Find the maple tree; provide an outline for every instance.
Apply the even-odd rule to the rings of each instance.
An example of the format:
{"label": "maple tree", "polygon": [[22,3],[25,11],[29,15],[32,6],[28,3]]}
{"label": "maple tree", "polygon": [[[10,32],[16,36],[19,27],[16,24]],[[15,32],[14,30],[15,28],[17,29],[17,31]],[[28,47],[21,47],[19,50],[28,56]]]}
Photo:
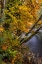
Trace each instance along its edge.
{"label": "maple tree", "polygon": [[[21,40],[21,35],[24,32],[25,33],[28,34],[29,31],[29,32],[32,26],[34,25],[35,28],[35,25],[34,25],[36,22],[38,23],[39,22],[41,24],[39,21],[37,22],[38,19],[36,13],[39,10],[40,7],[38,3],[36,3],[36,1],[33,0],[27,0],[27,2],[26,1],[23,2],[22,0],[20,1],[20,0],[8,0],[4,10],[5,15],[4,16],[6,16],[4,17],[4,21],[1,24],[0,26],[2,27],[0,28],[0,42],[2,43],[0,44],[0,51],[1,53],[6,54],[4,55],[4,58],[2,57],[4,62],[7,62],[8,61],[9,62],[9,61],[12,62],[11,64],[13,64],[16,60],[18,63],[20,62],[22,64],[22,56],[23,56],[23,53],[24,51],[22,53],[22,50],[23,48],[21,49],[22,46],[21,46],[21,41],[20,40]],[[5,58],[5,55],[7,60],[4,61]],[[23,40],[23,43],[25,42],[25,40]],[[35,33],[32,34],[35,35]],[[27,37],[27,40],[28,40],[28,37]],[[6,57],[9,56],[9,58]],[[37,32],[39,29],[36,31]],[[17,60],[18,57],[18,60]],[[21,56],[19,57],[19,56]],[[24,3],[25,2],[25,3]],[[30,37],[31,38],[31,37]],[[26,39],[26,38],[25,38]],[[27,49],[27,48],[26,48]],[[2,55],[3,56],[3,55]],[[19,60],[19,61],[18,61]]]}

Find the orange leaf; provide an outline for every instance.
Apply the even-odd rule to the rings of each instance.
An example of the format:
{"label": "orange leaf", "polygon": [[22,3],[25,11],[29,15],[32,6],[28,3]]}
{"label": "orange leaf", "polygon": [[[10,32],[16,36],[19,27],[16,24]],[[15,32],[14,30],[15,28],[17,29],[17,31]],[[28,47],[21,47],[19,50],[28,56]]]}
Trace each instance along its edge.
{"label": "orange leaf", "polygon": [[2,49],[5,50],[9,47],[6,45],[2,45]]}

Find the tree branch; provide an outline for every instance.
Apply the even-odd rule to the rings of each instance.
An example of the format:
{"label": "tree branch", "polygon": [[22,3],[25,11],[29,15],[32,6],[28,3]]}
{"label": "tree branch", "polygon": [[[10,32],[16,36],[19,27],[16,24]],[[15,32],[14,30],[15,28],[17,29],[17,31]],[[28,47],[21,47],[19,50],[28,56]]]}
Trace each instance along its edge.
{"label": "tree branch", "polygon": [[28,33],[24,34],[27,35],[32,31],[39,21],[40,20],[42,19],[42,14],[36,23],[35,21],[35,23]]}
{"label": "tree branch", "polygon": [[21,44],[25,42],[25,43],[31,39],[34,35],[38,33],[38,32],[42,27],[41,25],[31,36],[24,38],[25,39],[21,41]]}

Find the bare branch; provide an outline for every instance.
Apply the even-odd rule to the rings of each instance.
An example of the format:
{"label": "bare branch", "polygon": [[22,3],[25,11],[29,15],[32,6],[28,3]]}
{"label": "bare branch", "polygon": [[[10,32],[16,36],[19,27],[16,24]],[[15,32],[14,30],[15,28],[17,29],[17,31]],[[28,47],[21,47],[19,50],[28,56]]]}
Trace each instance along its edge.
{"label": "bare branch", "polygon": [[24,34],[27,35],[32,31],[39,21],[40,20],[42,19],[42,14],[36,23],[35,21],[35,23],[28,33]]}
{"label": "bare branch", "polygon": [[33,36],[37,34],[38,32],[42,27],[41,25],[32,35],[31,33],[31,36],[24,38],[25,39],[21,41],[21,44],[25,42],[25,43],[30,40]]}

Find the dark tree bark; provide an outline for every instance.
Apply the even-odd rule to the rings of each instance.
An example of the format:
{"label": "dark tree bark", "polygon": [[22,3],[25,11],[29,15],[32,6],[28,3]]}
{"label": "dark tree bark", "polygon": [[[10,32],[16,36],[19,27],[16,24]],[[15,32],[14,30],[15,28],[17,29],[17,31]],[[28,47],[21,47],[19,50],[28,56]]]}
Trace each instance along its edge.
{"label": "dark tree bark", "polygon": [[21,45],[23,43],[25,43],[30,40],[33,36],[37,34],[38,32],[42,27],[41,25],[35,32],[28,37],[28,36],[21,41]]}
{"label": "dark tree bark", "polygon": [[[40,20],[42,20],[42,14],[36,23],[35,21],[35,23],[28,33],[27,33],[24,35],[28,37],[25,38],[24,40],[24,38],[19,41],[22,42],[27,39],[30,40],[32,37],[33,36],[36,34],[35,32],[39,33],[37,32],[41,29],[38,30],[38,29],[32,34],[31,35],[30,37],[27,36],[27,35],[32,32],[32,31],[35,27],[39,21]],[[34,33],[35,33],[35,34],[34,35]]]}
{"label": "dark tree bark", "polygon": [[42,19],[42,14],[36,23],[35,21],[35,23],[28,33],[24,34],[27,35],[35,28],[35,27],[39,21],[40,20]]}

